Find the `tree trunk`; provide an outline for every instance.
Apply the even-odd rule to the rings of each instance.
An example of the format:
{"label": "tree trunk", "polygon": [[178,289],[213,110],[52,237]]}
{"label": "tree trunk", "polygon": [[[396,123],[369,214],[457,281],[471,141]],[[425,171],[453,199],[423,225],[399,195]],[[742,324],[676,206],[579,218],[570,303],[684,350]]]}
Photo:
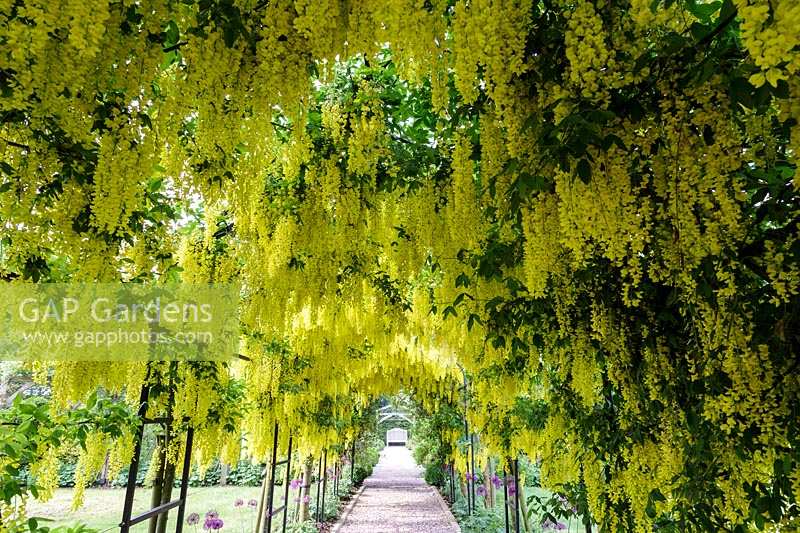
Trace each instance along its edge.
{"label": "tree trunk", "polygon": [[303,469],[303,481],[301,493],[301,500],[299,506],[300,512],[299,516],[301,524],[310,518],[310,504],[313,469],[313,456],[309,456],[306,460]]}
{"label": "tree trunk", "polygon": [[493,484],[491,480],[492,479],[493,469],[491,459],[488,459],[484,475],[484,484],[486,491],[486,500],[488,507],[493,509],[495,506],[495,489]]}
{"label": "tree trunk", "polygon": [[220,463],[220,473],[219,486],[227,486],[227,479],[230,469],[229,465],[224,463]]}
{"label": "tree trunk", "polygon": [[[176,465],[172,463],[167,463],[165,466],[165,472],[163,481],[163,485],[161,501],[162,505],[170,502],[171,500],[175,477]],[[169,516],[168,512],[160,515],[158,522],[157,533],[166,533],[166,529]]]}
{"label": "tree trunk", "polygon": [[10,373],[7,376],[4,371],[0,368],[0,408],[5,407],[6,405],[6,400],[8,393],[9,386],[8,385]]}
{"label": "tree trunk", "polygon": [[104,487],[108,485],[109,479],[108,481],[109,466],[110,452],[106,452],[104,462],[99,478],[99,485]]}
{"label": "tree trunk", "polygon": [[[153,483],[151,498],[151,509],[161,504],[163,491],[164,465],[166,461],[166,450],[165,439],[163,435],[157,436],[157,444],[159,451],[156,457],[158,465],[149,465],[149,468],[157,468],[155,477]],[[148,533],[156,533],[158,522],[157,516],[149,519]]]}
{"label": "tree trunk", "polygon": [[269,485],[271,481],[269,473],[269,463],[267,463],[263,472],[263,476],[257,512],[256,527],[254,533],[259,533],[262,529],[262,523],[264,519],[265,509]]}
{"label": "tree trunk", "polygon": [[515,488],[518,491],[520,508],[521,524],[526,532],[531,532],[531,528],[529,523],[528,514],[527,501],[525,495],[524,486],[519,486]]}

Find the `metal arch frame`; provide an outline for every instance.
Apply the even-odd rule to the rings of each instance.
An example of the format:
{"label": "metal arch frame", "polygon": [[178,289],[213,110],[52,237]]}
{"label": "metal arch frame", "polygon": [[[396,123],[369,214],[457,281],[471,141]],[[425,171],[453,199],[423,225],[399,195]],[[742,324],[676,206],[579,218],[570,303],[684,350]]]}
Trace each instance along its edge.
{"label": "metal arch frame", "polygon": [[319,463],[317,481],[316,506],[316,513],[315,520],[319,523],[323,522],[325,518],[325,512],[324,508],[325,504],[325,495],[327,488],[327,456],[328,452],[326,448],[320,458]]}
{"label": "metal arch frame", "polygon": [[[120,533],[129,533],[132,526],[167,513],[177,507],[178,511],[176,518],[175,533],[182,533],[187,500],[194,434],[194,427],[187,428],[179,497],[150,509],[136,516],[132,516],[132,511],[141,456],[144,426],[150,424],[168,424],[174,422],[171,416],[148,419],[147,415],[150,387],[147,383],[150,375],[149,367],[140,394],[138,416],[142,422],[135,435],[134,451],[130,463],[123,507],[123,516],[119,525]],[[268,490],[268,505],[263,509],[259,509],[257,531],[264,525],[263,532],[271,533],[273,517],[283,511],[281,532],[285,533],[287,524],[289,501],[289,488],[291,472],[292,438],[290,433],[288,444],[287,458],[277,462],[277,452],[279,425],[275,424]],[[276,467],[287,464],[286,470],[283,506],[273,510]],[[250,362],[251,358],[238,354],[239,359]],[[171,395],[170,404],[174,401]]]}
{"label": "metal arch frame", "polygon": [[[279,425],[276,423],[274,427],[273,444],[270,465],[264,470],[263,474],[267,483],[265,488],[267,492],[266,499],[266,505],[260,509],[257,529],[263,533],[272,533],[273,518],[280,513],[283,513],[281,524],[281,532],[285,533],[288,519],[289,497],[289,489],[291,473],[291,463],[293,439],[291,435],[289,436],[287,454],[285,459],[278,460],[277,456],[279,437]],[[277,508],[273,508],[276,479],[276,468],[285,464],[286,470],[284,482],[284,500],[282,505]]]}
{"label": "metal arch frame", "polygon": [[468,390],[469,384],[467,378],[466,372],[462,367],[463,379],[463,384],[459,389],[464,393],[464,431],[467,448],[468,446],[466,463],[467,475],[467,515],[472,515],[475,510],[476,505],[475,482],[475,434],[471,433],[467,418],[469,398]]}
{"label": "metal arch frame", "polygon": [[123,516],[119,525],[121,533],[129,533],[130,527],[166,513],[177,507],[178,511],[175,529],[176,533],[182,533],[187,499],[189,473],[191,466],[191,456],[193,441],[194,429],[190,427],[187,431],[179,498],[157,506],[134,517],[132,512],[140,461],[144,426],[150,424],[164,424],[171,423],[172,419],[168,417],[164,418],[146,419],[150,387],[145,383],[141,388],[138,415],[142,422],[137,431],[133,455],[130,464],[123,508]]}
{"label": "metal arch frame", "polygon": [[401,412],[392,412],[383,414],[381,418],[379,419],[378,424],[382,423],[386,421],[396,419],[403,420],[409,423],[413,423],[413,421],[405,414]]}
{"label": "metal arch frame", "polygon": [[403,420],[409,423],[414,423],[409,416],[409,412],[401,408],[397,408],[393,405],[389,404],[378,409],[378,413],[380,417],[378,421],[378,424],[382,423],[388,420],[395,419]]}

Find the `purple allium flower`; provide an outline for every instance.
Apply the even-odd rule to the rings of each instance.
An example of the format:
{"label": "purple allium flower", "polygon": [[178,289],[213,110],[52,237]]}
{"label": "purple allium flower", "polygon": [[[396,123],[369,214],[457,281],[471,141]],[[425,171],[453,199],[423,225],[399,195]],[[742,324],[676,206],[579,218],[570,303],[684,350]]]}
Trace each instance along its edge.
{"label": "purple allium flower", "polygon": [[197,513],[190,513],[186,519],[186,523],[189,525],[196,525],[199,523],[200,519],[200,515]]}
{"label": "purple allium flower", "polygon": [[503,484],[501,479],[495,474],[494,473],[491,477],[491,482],[495,488],[499,489],[502,485]]}
{"label": "purple allium flower", "polygon": [[213,530],[215,531],[221,529],[224,525],[223,520],[217,517],[212,518],[207,518],[203,527],[207,530]]}
{"label": "purple allium flower", "polygon": [[298,478],[291,480],[290,484],[290,488],[293,490],[298,489],[302,484],[302,479]]}
{"label": "purple allium flower", "polygon": [[237,498],[234,503],[234,507],[238,507],[237,508],[244,506],[244,500],[240,498]]}
{"label": "purple allium flower", "polygon": [[481,485],[477,487],[477,495],[483,497],[487,495],[487,490],[485,486],[483,485]]}
{"label": "purple allium flower", "polygon": [[517,491],[515,483],[512,480],[512,482],[507,482],[507,487],[508,495],[511,496],[515,496]]}
{"label": "purple allium flower", "polygon": [[303,495],[302,501],[304,504],[308,504],[310,501],[310,497],[309,495],[305,495],[304,497]]}
{"label": "purple allium flower", "polygon": [[252,508],[256,508],[258,505],[258,504],[257,500],[253,499],[250,499],[248,502],[248,506]]}
{"label": "purple allium flower", "polygon": [[215,510],[210,510],[206,513],[205,517],[207,520],[210,519],[215,519],[219,517],[219,515],[217,511]]}

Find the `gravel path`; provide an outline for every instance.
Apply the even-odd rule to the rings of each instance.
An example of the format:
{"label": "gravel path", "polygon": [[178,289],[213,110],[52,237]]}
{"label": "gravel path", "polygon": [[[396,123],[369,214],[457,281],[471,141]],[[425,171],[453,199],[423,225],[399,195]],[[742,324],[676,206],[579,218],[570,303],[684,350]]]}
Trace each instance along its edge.
{"label": "gravel path", "polygon": [[363,491],[357,496],[352,508],[348,507],[340,521],[332,531],[339,533],[458,533],[460,530],[448,508],[434,488],[426,484],[422,477],[422,470],[415,462],[407,448],[396,446],[385,448],[372,476],[365,480]]}

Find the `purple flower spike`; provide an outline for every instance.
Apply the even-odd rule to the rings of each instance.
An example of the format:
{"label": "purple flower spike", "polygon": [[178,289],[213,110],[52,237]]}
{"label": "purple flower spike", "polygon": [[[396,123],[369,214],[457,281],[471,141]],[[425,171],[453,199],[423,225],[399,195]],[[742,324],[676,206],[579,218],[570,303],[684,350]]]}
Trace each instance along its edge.
{"label": "purple flower spike", "polygon": [[200,519],[200,515],[197,513],[190,513],[186,519],[186,523],[189,525],[196,525],[199,523]]}

